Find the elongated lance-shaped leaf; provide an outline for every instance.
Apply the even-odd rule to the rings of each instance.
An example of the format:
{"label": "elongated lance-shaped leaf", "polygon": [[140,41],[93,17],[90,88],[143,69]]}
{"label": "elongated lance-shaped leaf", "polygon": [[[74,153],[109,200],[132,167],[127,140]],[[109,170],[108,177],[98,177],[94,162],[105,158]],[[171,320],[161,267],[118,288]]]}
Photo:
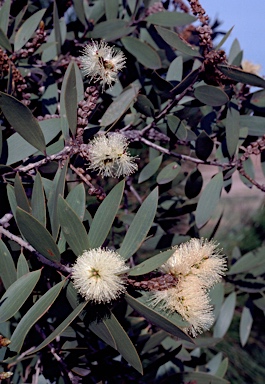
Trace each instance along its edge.
{"label": "elongated lance-shaped leaf", "polygon": [[40,350],[46,346],[50,343],[66,329],[71,323],[81,312],[84,309],[88,302],[84,302],[80,303],[70,314],[51,334],[36,348],[32,351],[30,351],[30,354],[35,353]]}
{"label": "elongated lance-shaped leaf", "polygon": [[174,48],[185,54],[190,56],[201,57],[201,56],[197,49],[193,48],[192,46],[180,39],[180,38],[177,33],[174,32],[162,27],[157,26],[155,27],[160,36],[170,45]]}
{"label": "elongated lance-shaped leaf", "polygon": [[212,178],[203,191],[200,197],[195,214],[196,218],[196,224],[200,229],[210,219],[220,199],[222,189],[223,185],[223,177],[222,173],[218,173]]}
{"label": "elongated lance-shaped leaf", "polygon": [[218,337],[222,338],[224,336],[228,329],[232,321],[236,303],[236,293],[232,292],[225,300],[222,306],[220,311],[219,316],[214,327],[214,334],[213,336],[218,338]]}
{"label": "elongated lance-shaped leaf", "polygon": [[147,180],[155,174],[155,173],[159,168],[161,164],[163,157],[162,155],[156,157],[147,164],[141,171],[139,176],[138,183],[141,183]]}
{"label": "elongated lance-shaped leaf", "polygon": [[96,248],[101,246],[105,240],[109,232],[118,210],[120,205],[123,194],[124,188],[124,180],[120,181],[111,191],[104,200],[99,207],[92,221],[88,236],[91,249],[92,248]]}
{"label": "elongated lance-shaped leaf", "polygon": [[29,213],[31,213],[31,208],[28,200],[24,189],[20,178],[18,174],[18,172],[15,177],[14,189],[15,193],[16,201],[18,206],[24,210]]}
{"label": "elongated lance-shaped leaf", "polygon": [[72,62],[69,65],[69,71],[65,74],[66,80],[66,84],[64,96],[64,102],[66,114],[70,130],[71,131],[73,135],[75,135],[77,126],[77,96],[76,71],[75,64],[76,63]]}
{"label": "elongated lance-shaped leaf", "polygon": [[184,332],[172,321],[172,317],[167,317],[159,313],[133,297],[126,293],[125,298],[128,304],[135,310],[142,315],[149,321],[164,330],[175,336],[193,343],[192,339]]}
{"label": "elongated lance-shaped leaf", "polygon": [[146,67],[152,69],[156,69],[161,68],[161,61],[159,56],[157,52],[147,44],[134,37],[129,36],[127,37],[123,37],[121,40],[124,46],[128,52],[129,52],[134,56],[135,56],[139,63],[140,63]]}
{"label": "elongated lance-shaped leaf", "polygon": [[10,349],[15,352],[19,353],[22,347],[25,338],[31,328],[37,321],[40,318],[47,312],[58,296],[65,282],[66,281],[62,281],[54,286],[41,297],[31,308],[24,316],[20,321],[11,337]]}
{"label": "elongated lance-shaped leaf", "polygon": [[149,273],[149,272],[153,271],[159,267],[167,261],[172,255],[175,251],[176,250],[172,249],[167,251],[166,251],[159,254],[151,257],[143,262],[137,265],[133,268],[129,270],[128,275],[131,276],[137,276]]}
{"label": "elongated lance-shaped leaf", "polygon": [[17,266],[17,277],[18,279],[28,273],[29,273],[29,267],[26,259],[23,253],[21,253],[18,259]]}
{"label": "elongated lance-shaped leaf", "polygon": [[233,80],[246,84],[248,84],[254,86],[265,88],[265,80],[261,77],[255,74],[243,71],[243,70],[237,67],[232,66],[223,64],[218,64],[218,69],[228,77]]}
{"label": "elongated lance-shaped leaf", "polygon": [[34,32],[37,28],[43,16],[46,11],[46,9],[42,9],[36,12],[24,22],[17,32],[15,36],[14,48],[14,52],[19,50],[26,44],[33,34]]}
{"label": "elongated lance-shaped leaf", "polygon": [[2,280],[4,286],[6,290],[7,289],[16,281],[17,277],[15,265],[12,257],[9,251],[4,242],[0,239],[0,276]]}
{"label": "elongated lance-shaped leaf", "polygon": [[54,30],[56,45],[57,56],[59,56],[61,52],[62,39],[61,36],[59,20],[58,11],[56,1],[54,1],[53,10],[53,20]]}
{"label": "elongated lance-shaped leaf", "polygon": [[240,115],[236,105],[233,103],[229,103],[229,107],[227,111],[226,122],[226,137],[227,149],[230,156],[231,158],[234,155],[237,149],[238,144],[239,140],[240,126]]}
{"label": "elongated lance-shaped leaf", "polygon": [[15,193],[14,187],[9,184],[7,184],[7,193],[8,199],[10,206],[12,212],[15,218],[16,218],[16,213],[17,203]]}
{"label": "elongated lance-shaped leaf", "polygon": [[0,106],[4,115],[8,121],[12,126],[26,141],[39,150],[43,153],[45,153],[46,148],[44,135],[37,120],[34,117],[28,107],[27,107],[22,103],[12,96],[9,95],[2,92],[0,92]]}
{"label": "elongated lance-shaped leaf", "polygon": [[21,277],[12,284],[5,293],[2,297],[0,301],[0,324],[6,321],[14,315],[21,307],[29,296],[33,290],[39,279],[41,274],[41,269],[36,271],[27,273],[27,274]]}
{"label": "elongated lance-shaped leaf", "polygon": [[86,203],[86,192],[83,184],[81,183],[80,183],[70,191],[66,198],[66,201],[73,210],[77,215],[81,221],[83,221],[85,213]]}
{"label": "elongated lance-shaped leaf", "polygon": [[9,21],[10,12],[11,0],[6,0],[2,5],[0,11],[0,27],[2,31],[5,35],[7,34]]}
{"label": "elongated lance-shaped leaf", "polygon": [[244,306],[241,317],[240,322],[240,341],[242,346],[244,347],[249,337],[250,332],[252,327],[253,319],[250,309],[248,307]]}
{"label": "elongated lance-shaped leaf", "polygon": [[123,258],[127,259],[133,255],[138,249],[142,243],[145,239],[153,223],[154,218],[156,213],[158,201],[158,190],[156,187],[149,195],[145,200],[139,209],[134,218],[128,230],[122,243],[121,247],[118,252]]}
{"label": "elongated lance-shaped leaf", "polygon": [[77,256],[82,254],[86,250],[90,248],[88,237],[85,228],[80,220],[76,214],[71,208],[67,202],[59,195],[58,202],[58,216],[61,227],[66,240],[73,251]]}
{"label": "elongated lance-shaped leaf", "polygon": [[46,226],[46,209],[44,192],[44,188],[43,188],[41,176],[39,172],[37,172],[37,174],[35,178],[32,193],[31,203],[32,209],[32,215],[44,226]]}
{"label": "elongated lance-shaped leaf", "polygon": [[16,211],[16,216],[18,227],[22,234],[31,245],[39,252],[48,259],[55,262],[60,262],[60,253],[56,244],[51,235],[43,225],[31,215],[26,212],[18,207]]}

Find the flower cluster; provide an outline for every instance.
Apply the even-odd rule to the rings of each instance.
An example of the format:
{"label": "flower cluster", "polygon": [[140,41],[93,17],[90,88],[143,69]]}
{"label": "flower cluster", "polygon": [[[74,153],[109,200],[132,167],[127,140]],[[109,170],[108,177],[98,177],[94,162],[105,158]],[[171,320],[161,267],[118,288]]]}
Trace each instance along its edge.
{"label": "flower cluster", "polygon": [[96,303],[107,303],[118,298],[126,289],[124,275],[127,270],[124,259],[117,253],[108,249],[95,248],[85,252],[77,258],[72,270],[73,285],[87,301],[92,301]]}
{"label": "flower cluster", "polygon": [[127,150],[128,145],[128,141],[122,134],[118,133],[110,133],[106,135],[104,134],[100,135],[90,142],[89,147],[89,159],[90,163],[89,168],[98,172],[102,177],[106,176],[113,177],[128,176],[134,172],[139,168],[135,162],[135,157],[130,156],[129,152]]}
{"label": "flower cluster", "polygon": [[209,329],[213,323],[214,319],[212,308],[208,293],[209,289],[215,285],[220,280],[226,269],[226,260],[219,252],[216,245],[213,241],[209,241],[202,239],[192,239],[188,242],[180,245],[166,263],[160,267],[161,272],[172,275],[178,279],[178,284],[174,287],[170,288],[166,290],[154,291],[151,300],[151,304],[154,308],[157,304],[160,308],[171,313],[177,311],[191,326],[186,330],[195,337],[197,334]]}
{"label": "flower cluster", "polygon": [[93,41],[84,47],[83,54],[80,59],[84,73],[85,75],[90,77],[96,81],[103,81],[103,88],[106,84],[110,85],[117,80],[117,76],[119,71],[125,66],[125,57],[123,53],[109,46],[106,42],[102,41],[100,43]]}

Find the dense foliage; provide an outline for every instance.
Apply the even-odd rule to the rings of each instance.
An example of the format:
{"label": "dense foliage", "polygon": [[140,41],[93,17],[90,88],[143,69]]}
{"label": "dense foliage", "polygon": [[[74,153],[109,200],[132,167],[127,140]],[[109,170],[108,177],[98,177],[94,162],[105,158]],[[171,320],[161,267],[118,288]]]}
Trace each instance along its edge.
{"label": "dense foliage", "polygon": [[[251,188],[265,189],[255,178],[252,159],[258,157],[264,166],[265,127],[265,80],[255,72],[257,68],[242,63],[243,54],[238,41],[234,41],[228,54],[221,49],[231,32],[218,32],[219,22],[211,23],[198,0],[156,2],[152,0],[35,1],[5,0],[0,9],[0,106],[1,110],[0,215],[0,301],[0,378],[13,383],[154,383],[180,383],[225,384],[228,362],[225,338],[231,323],[242,347],[247,345],[253,321],[264,316],[265,263],[262,236],[251,246],[240,240],[227,257],[227,272],[225,259],[214,240],[223,217],[214,216],[222,194],[230,193],[234,173],[239,173],[243,184]],[[202,167],[205,163],[214,169],[214,175],[205,186]],[[211,221],[208,240],[201,239],[200,231]],[[222,41],[216,47],[215,38],[221,33]]]}

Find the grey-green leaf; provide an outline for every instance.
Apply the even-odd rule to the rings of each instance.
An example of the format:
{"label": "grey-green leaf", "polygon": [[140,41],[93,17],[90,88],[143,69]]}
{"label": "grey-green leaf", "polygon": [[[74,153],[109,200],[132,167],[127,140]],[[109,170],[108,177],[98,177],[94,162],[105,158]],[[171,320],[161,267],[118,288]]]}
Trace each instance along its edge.
{"label": "grey-green leaf", "polygon": [[37,347],[32,351],[29,352],[31,353],[35,353],[40,350],[46,346],[50,343],[66,329],[71,323],[81,312],[84,309],[88,302],[84,302],[80,303],[70,314],[43,342]]}
{"label": "grey-green leaf", "polygon": [[32,36],[34,32],[37,28],[39,24],[42,19],[44,14],[46,11],[46,9],[42,9],[38,11],[37,11],[24,22],[17,32],[15,36],[14,47],[14,51],[17,51],[21,49],[28,41]]}
{"label": "grey-green leaf", "polygon": [[120,119],[120,118],[127,110],[131,105],[136,98],[138,93],[139,88],[133,85],[132,85],[118,96],[110,105],[105,112],[101,119],[101,126],[105,127],[112,124],[116,121]]}
{"label": "grey-green leaf", "polygon": [[202,192],[202,193],[199,199],[195,214],[197,227],[200,228],[210,219],[215,210],[220,198],[223,185],[223,176],[221,172],[213,177]]}
{"label": "grey-green leaf", "polygon": [[43,188],[41,176],[39,172],[37,172],[34,182],[32,193],[31,203],[32,209],[32,214],[45,228],[46,224],[46,209],[44,192],[44,188]]}
{"label": "grey-green leaf", "polygon": [[228,77],[233,80],[246,84],[252,85],[253,86],[265,88],[265,80],[257,75],[250,73],[244,71],[239,68],[227,65],[222,64],[218,64],[218,69]]}
{"label": "grey-green leaf", "polygon": [[249,308],[244,306],[241,317],[240,322],[240,333],[239,331],[240,336],[240,340],[242,347],[244,347],[249,337],[252,326],[253,320],[253,318]]}
{"label": "grey-green leaf", "polygon": [[8,121],[17,132],[30,144],[39,150],[44,153],[46,148],[44,136],[39,124],[32,114],[30,110],[22,103],[12,96],[11,96],[2,92],[0,94],[0,106],[5,116]]}
{"label": "grey-green leaf", "polygon": [[2,297],[0,303],[0,323],[4,322],[11,318],[20,309],[27,299],[33,290],[39,279],[41,274],[41,269],[36,271],[27,273],[14,282],[8,289]]}
{"label": "grey-green leaf", "polygon": [[29,267],[26,259],[23,253],[21,253],[18,259],[17,266],[17,277],[18,279],[24,275],[28,273],[29,273]]}
{"label": "grey-green leaf", "polygon": [[192,47],[192,46],[187,43],[183,42],[178,35],[178,34],[170,30],[163,28],[159,26],[155,27],[160,36],[165,40],[167,44],[171,45],[174,48],[187,55],[195,57],[201,57],[201,56],[197,49]]}
{"label": "grey-green leaf", "polygon": [[127,293],[125,295],[125,299],[130,306],[139,313],[143,316],[151,323],[163,329],[173,335],[177,337],[187,341],[192,342],[192,339],[185,333],[172,321],[172,317],[167,317],[159,313],[133,297]]}
{"label": "grey-green leaf", "polygon": [[237,149],[239,139],[240,125],[240,120],[239,122],[240,117],[238,109],[237,109],[232,105],[230,105],[227,111],[226,122],[226,140],[228,152],[231,158],[234,155]]}
{"label": "grey-green leaf", "polygon": [[159,173],[157,177],[157,182],[159,185],[166,184],[172,181],[177,177],[180,172],[181,168],[176,162],[172,162],[168,164],[159,172]]}
{"label": "grey-green leaf", "polygon": [[251,272],[251,270],[265,264],[265,260],[264,256],[265,252],[265,247],[261,247],[247,253],[243,256],[238,259],[231,267],[227,273],[229,275]]}
{"label": "grey-green leaf", "polygon": [[24,210],[29,213],[31,213],[31,209],[24,189],[19,175],[18,176],[18,172],[15,177],[14,188],[17,205]]}
{"label": "grey-green leaf", "polygon": [[146,67],[152,69],[156,69],[161,68],[161,62],[160,58],[158,54],[152,47],[136,38],[131,36],[129,37],[125,37],[121,39],[122,42],[124,46],[128,52],[135,56],[139,63],[140,63]]}
{"label": "grey-green leaf", "polygon": [[93,30],[89,35],[93,38],[99,38],[103,39],[108,42],[111,41],[119,39],[131,33],[135,30],[135,27],[132,27],[128,26],[128,22],[124,20],[118,19],[114,19],[105,21],[102,22],[97,24]]}
{"label": "grey-green leaf", "polygon": [[73,251],[77,256],[81,255],[84,251],[90,248],[88,237],[85,228],[80,220],[76,214],[71,208],[67,202],[59,195],[58,202],[58,215],[62,230],[66,240]]}
{"label": "grey-green leaf", "polygon": [[85,212],[86,202],[86,192],[83,183],[80,183],[70,191],[66,198],[66,201],[73,210],[77,215],[81,221],[83,221]]}
{"label": "grey-green leaf", "polygon": [[80,70],[78,69],[77,65],[73,62],[71,62],[68,67],[66,72],[65,75],[64,79],[66,79],[64,95],[64,104],[69,127],[73,135],[75,135],[77,126],[77,101],[78,103],[77,89],[76,72]]}
{"label": "grey-green leaf", "polygon": [[225,300],[221,308],[219,316],[216,323],[214,327],[214,337],[218,338],[222,338],[224,336],[228,329],[231,323],[233,317],[236,301],[236,293],[232,292]]}
{"label": "grey-green leaf", "polygon": [[147,164],[141,171],[139,175],[138,183],[141,183],[147,180],[155,174],[159,168],[161,164],[163,157],[162,155],[156,157]]}
{"label": "grey-green leaf", "polygon": [[220,106],[227,103],[229,99],[226,93],[219,88],[211,85],[202,85],[195,88],[194,95],[198,100],[207,105],[212,106]]}
{"label": "grey-green leaf", "polygon": [[36,322],[42,316],[47,312],[58,296],[65,282],[66,281],[62,281],[54,286],[43,295],[30,309],[22,318],[18,324],[11,338],[10,349],[15,352],[19,353],[21,349],[26,336],[31,328]]}
{"label": "grey-green leaf", "polygon": [[176,136],[179,140],[186,140],[187,136],[187,130],[183,122],[177,117],[173,115],[167,115],[167,122],[170,129]]}
{"label": "grey-green leaf", "polygon": [[17,279],[17,275],[15,265],[12,257],[9,251],[4,242],[0,239],[0,276],[4,285],[5,289],[8,289]]}
{"label": "grey-green leaf", "polygon": [[156,187],[149,195],[142,204],[135,216],[126,234],[119,250],[119,254],[126,259],[132,256],[138,249],[142,243],[145,239],[153,223],[154,218],[156,213],[158,200],[158,190]]}
{"label": "grey-green leaf", "polygon": [[161,12],[160,12],[149,15],[145,20],[153,24],[166,27],[175,27],[184,25],[189,24],[197,20],[196,19],[196,18],[187,13],[180,12],[176,12],[165,11]]}
{"label": "grey-green leaf", "polygon": [[120,205],[123,194],[125,184],[123,180],[114,187],[101,204],[97,210],[92,222],[90,228],[88,236],[91,249],[92,248],[96,248],[102,246],[103,243],[108,235],[109,232],[118,210]]}
{"label": "grey-green leaf", "polygon": [[45,227],[37,220],[32,216],[25,211],[18,207],[16,211],[16,217],[18,226],[22,234],[31,245],[39,252],[48,259],[56,262],[60,262],[60,254],[57,246],[52,237]]}
{"label": "grey-green leaf", "polygon": [[172,255],[175,251],[176,250],[172,249],[167,251],[166,251],[159,254],[151,257],[143,262],[130,269],[128,273],[129,276],[137,276],[149,273],[149,272],[153,271],[159,267],[167,261]]}

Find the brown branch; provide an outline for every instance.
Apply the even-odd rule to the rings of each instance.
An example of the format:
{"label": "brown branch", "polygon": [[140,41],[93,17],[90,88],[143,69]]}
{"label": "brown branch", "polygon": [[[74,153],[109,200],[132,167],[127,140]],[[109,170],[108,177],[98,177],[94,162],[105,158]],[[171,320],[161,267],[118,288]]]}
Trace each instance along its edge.
{"label": "brown branch", "polygon": [[255,180],[248,175],[245,171],[243,167],[242,162],[241,165],[237,168],[240,174],[246,178],[248,180],[255,186],[262,191],[265,192],[265,185],[260,184]]}
{"label": "brown branch", "polygon": [[1,226],[0,227],[0,234],[2,234],[11,240],[14,241],[22,247],[26,249],[35,254],[39,261],[44,264],[51,267],[64,273],[70,274],[72,269],[68,267],[58,263],[56,263],[46,258],[32,247],[32,246],[21,238],[11,233],[7,230]]}

